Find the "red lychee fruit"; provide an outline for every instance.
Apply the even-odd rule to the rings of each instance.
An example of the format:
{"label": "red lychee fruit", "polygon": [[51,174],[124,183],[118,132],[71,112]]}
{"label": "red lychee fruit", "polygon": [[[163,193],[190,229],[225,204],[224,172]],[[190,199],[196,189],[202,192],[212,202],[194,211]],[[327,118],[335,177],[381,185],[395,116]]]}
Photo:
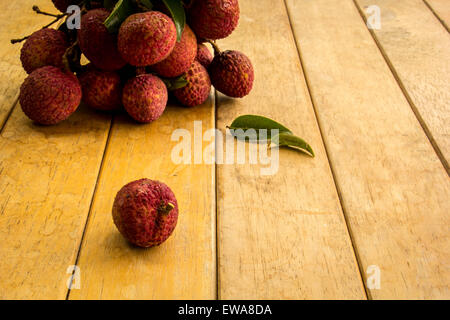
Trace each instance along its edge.
{"label": "red lychee fruit", "polygon": [[195,0],[192,6],[188,10],[188,19],[192,28],[197,36],[197,37],[214,40],[224,38],[230,35],[237,26],[240,13],[238,0]]}
{"label": "red lychee fruit", "polygon": [[160,245],[170,237],[176,227],[178,218],[178,206],[176,198],[171,189],[164,183],[147,179],[141,179],[130,183],[124,186],[117,194],[113,205],[112,214],[114,223],[121,234],[130,242],[134,245],[147,248]]}
{"label": "red lychee fruit", "polygon": [[210,94],[211,88],[211,83],[210,78],[207,71],[198,61],[194,61],[190,69],[186,72],[185,77],[188,84],[182,88],[174,90],[173,93],[178,100],[184,105],[189,107],[193,107],[201,104],[205,102]]}
{"label": "red lychee fruit", "polygon": [[35,70],[27,77],[21,87],[20,92],[19,99],[23,112],[31,119],[38,123],[46,125],[56,124],[68,118],[78,107],[80,103],[82,94],[80,85],[76,77],[70,73],[66,73],[55,67],[51,66],[47,66]]}
{"label": "red lychee fruit", "polygon": [[121,25],[118,36],[118,48],[123,58],[130,64],[134,66],[147,66],[155,64],[167,58],[174,48],[176,43],[177,35],[174,22],[166,15],[160,12],[154,11],[138,13],[129,16]]}
{"label": "red lychee fruit", "polygon": [[69,45],[66,35],[62,31],[54,30],[56,29],[45,28],[35,32],[27,39],[22,48],[20,57],[23,67],[28,74],[37,69],[48,65],[62,68],[63,66],[62,58]]}
{"label": "red lychee fruit", "polygon": [[125,108],[129,115],[138,122],[147,123],[153,122],[161,116],[166,108],[168,97],[167,89],[163,81],[154,75],[148,74],[142,74],[128,80],[123,89],[122,101]]}
{"label": "red lychee fruit", "polygon": [[68,6],[81,3],[81,0],[52,0],[53,3],[56,8],[63,13],[66,13]]}
{"label": "red lychee fruit", "polygon": [[119,109],[122,105],[122,87],[120,75],[113,71],[101,71],[90,65],[89,65],[86,71],[85,71],[78,76],[82,89],[83,96],[82,98],[83,102],[90,107],[98,110],[109,111]]}
{"label": "red lychee fruit", "polygon": [[207,46],[203,44],[199,44],[198,47],[196,59],[199,62],[206,68],[208,68],[211,63],[213,59],[213,57]]}
{"label": "red lychee fruit", "polygon": [[190,26],[185,25],[180,41],[176,43],[174,48],[168,57],[162,61],[152,66],[152,70],[156,71],[161,76],[170,78],[178,76],[186,72],[192,64],[197,54],[197,40],[195,35],[189,27]]}
{"label": "red lychee fruit", "polygon": [[213,86],[220,92],[230,97],[239,98],[243,97],[249,94],[253,86],[254,76],[254,71],[250,59],[242,53],[238,51],[225,51],[216,55],[209,67],[209,72]]}
{"label": "red lychee fruit", "polygon": [[91,63],[98,68],[103,70],[110,71],[118,70],[125,66],[126,62],[122,58],[117,48],[117,35],[109,32],[103,23],[110,14],[108,10],[104,9],[94,9],[86,13],[81,20],[81,28],[78,32],[78,39],[80,48],[82,52]]}

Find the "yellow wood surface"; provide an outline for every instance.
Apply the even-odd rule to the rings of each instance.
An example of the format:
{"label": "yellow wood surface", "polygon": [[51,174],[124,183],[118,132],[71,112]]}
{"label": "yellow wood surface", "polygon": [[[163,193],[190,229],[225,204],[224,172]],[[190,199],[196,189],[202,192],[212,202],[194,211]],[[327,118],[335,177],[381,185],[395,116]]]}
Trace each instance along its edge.
{"label": "yellow wood surface", "polygon": [[253,60],[256,80],[252,93],[244,99],[231,100],[221,95],[218,100],[217,125],[222,131],[236,117],[243,114],[261,114],[280,121],[312,145],[316,153],[314,159],[292,150],[281,149],[279,170],[275,175],[261,176],[260,169],[263,165],[222,165],[218,167],[218,232],[219,254],[219,298],[224,299],[243,299],[366,298],[336,190],[301,68],[283,1],[240,1],[241,11],[240,26],[231,37],[219,42],[221,49],[235,49],[246,53]]}
{"label": "yellow wood surface", "polygon": [[[216,299],[216,265],[215,196],[214,165],[198,164],[175,164],[171,158],[171,150],[178,142],[171,141],[172,132],[179,128],[186,128],[194,136],[194,121],[202,121],[203,132],[214,127],[214,100],[212,96],[205,104],[192,109],[175,106],[169,107],[158,121],[148,125],[138,125],[126,116],[121,117],[114,122],[90,216],[79,262],[82,277],[80,290],[71,290],[70,299]],[[173,235],[161,246],[148,249],[142,249],[131,246],[118,232],[112,221],[111,211],[115,195],[124,184],[141,178],[149,178],[165,182],[176,195],[179,207],[179,220]],[[204,148],[211,143],[204,142]],[[192,156],[195,148],[192,144]]]}
{"label": "yellow wood surface", "polygon": [[69,266],[74,264],[79,247],[94,189],[106,141],[109,125],[109,117],[82,108],[66,121],[56,126],[39,126],[32,123],[22,112],[18,104],[0,136],[0,236],[2,240],[0,247],[0,299],[65,299],[67,292],[66,281],[70,275],[66,273]]}
{"label": "yellow wood surface", "polygon": [[377,0],[357,0],[361,11],[367,15],[365,8],[370,5],[377,5],[381,11],[381,30],[373,29],[375,35],[388,60],[399,79],[413,108],[432,141],[442,154],[442,160],[448,172],[450,173],[448,162],[450,158],[450,83],[449,79],[450,69],[450,36],[433,14],[426,6],[422,0],[399,0],[395,1]]}
{"label": "yellow wood surface", "polygon": [[[448,27],[450,0],[426,0],[428,7],[418,1],[314,0],[286,0],[288,11],[283,0],[240,1],[241,15],[238,29],[228,38],[218,42],[222,49],[237,49],[248,55],[254,63],[256,78],[253,92],[244,99],[229,99],[219,93],[215,112],[214,93],[203,106],[191,109],[171,105],[160,120],[150,125],[138,125],[123,113],[111,121],[110,115],[95,112],[83,107],[62,124],[49,127],[35,125],[23,114],[17,101],[20,85],[26,75],[20,64],[20,44],[13,46],[8,40],[26,35],[53,19],[37,15],[30,8],[35,4],[45,11],[56,12],[50,0],[0,1],[3,8],[0,15],[0,138],[0,299],[65,299],[67,295],[68,268],[76,262],[80,268],[80,288],[69,291],[69,299],[168,299],[349,298],[360,299],[371,298],[450,298],[449,243],[450,181],[424,130],[448,160],[448,77],[449,35],[438,21],[438,16]],[[172,149],[179,142],[170,140],[175,128],[186,128],[194,137],[194,121],[202,121],[202,132],[215,127],[223,132],[236,116],[249,113],[265,115],[281,122],[310,143],[316,152],[314,159],[292,150],[280,149],[280,166],[275,176],[261,176],[261,169],[268,165],[242,164],[175,164],[171,158]],[[160,180],[168,184],[176,194],[180,209],[178,225],[172,237],[159,248],[139,249],[127,244],[112,223],[111,210],[115,195],[124,184],[143,177]],[[380,5],[382,15],[382,29],[375,32],[381,53],[358,11],[371,4]],[[369,266],[380,267],[380,289],[365,285],[370,279]],[[208,148],[210,141],[203,141],[202,149]]]}
{"label": "yellow wood surface", "polygon": [[26,76],[26,72],[22,68],[20,57],[20,50],[23,44],[11,44],[9,40],[20,38],[30,34],[52,20],[52,17],[48,17],[38,16],[32,9],[32,5],[38,5],[42,10],[46,10],[50,12],[57,12],[50,1],[40,0],[31,0],[11,1],[1,0],[0,3],[2,7],[0,14],[0,73],[2,76],[2,81],[0,81],[0,128],[2,127],[6,119],[10,113],[10,111],[18,97],[19,88],[22,81]]}
{"label": "yellow wood surface", "polygon": [[449,242],[448,233],[450,205],[450,182],[448,176],[383,58],[352,1],[332,0],[297,1],[288,0],[287,2],[298,45],[304,61],[305,71],[317,110],[325,141],[343,200],[343,204],[363,270],[367,270],[370,265],[379,266],[381,273],[380,289],[370,289],[370,296],[375,299],[386,298],[449,298]]}
{"label": "yellow wood surface", "polygon": [[434,13],[443,24],[446,28],[448,30],[449,30],[450,22],[450,4],[448,0],[424,0],[428,5]]}

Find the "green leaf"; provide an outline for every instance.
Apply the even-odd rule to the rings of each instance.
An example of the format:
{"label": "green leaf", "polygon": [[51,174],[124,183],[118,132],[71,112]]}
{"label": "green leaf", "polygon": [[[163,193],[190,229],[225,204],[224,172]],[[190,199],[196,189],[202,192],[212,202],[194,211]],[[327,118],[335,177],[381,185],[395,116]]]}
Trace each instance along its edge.
{"label": "green leaf", "polygon": [[172,81],[171,85],[170,90],[174,90],[179,89],[185,87],[188,83],[188,82],[184,76],[180,76],[182,77],[177,78],[173,81]]}
{"label": "green leaf", "polygon": [[104,0],[103,3],[104,7],[109,10],[112,10],[117,2],[117,0]]}
{"label": "green leaf", "polygon": [[284,146],[294,148],[299,150],[313,157],[315,156],[314,152],[312,148],[307,142],[300,138],[291,134],[291,133],[287,132],[283,132],[278,135],[273,137],[271,142],[279,146]]}
{"label": "green leaf", "polygon": [[179,42],[186,23],[186,17],[182,0],[162,0],[170,12],[175,24],[177,32],[177,41]]}
{"label": "green leaf", "polygon": [[152,9],[153,8],[153,4],[152,4],[151,0],[139,0],[140,4],[146,8],[148,9]]}
{"label": "green leaf", "polygon": [[113,33],[118,31],[123,21],[129,16],[134,13],[133,5],[131,0],[119,0],[116,4],[110,15],[108,17],[104,22],[104,24],[110,33]]}
{"label": "green leaf", "polygon": [[267,129],[267,138],[270,139],[271,137],[271,130],[275,129],[280,131],[278,133],[292,133],[290,130],[281,124],[273,120],[263,116],[255,115],[243,115],[235,119],[229,127],[229,129],[234,130],[241,129],[245,131],[249,129],[254,129],[259,135],[259,130],[263,129]]}
{"label": "green leaf", "polygon": [[188,82],[183,74],[182,76],[175,78],[166,78],[161,80],[165,83],[165,84],[168,90],[171,91],[185,87],[188,83]]}

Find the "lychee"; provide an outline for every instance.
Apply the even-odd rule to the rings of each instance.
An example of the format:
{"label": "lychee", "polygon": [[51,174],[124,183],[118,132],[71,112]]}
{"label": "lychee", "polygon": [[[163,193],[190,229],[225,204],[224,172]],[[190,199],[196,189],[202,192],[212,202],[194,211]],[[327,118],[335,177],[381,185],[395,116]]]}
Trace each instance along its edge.
{"label": "lychee", "polygon": [[19,99],[23,112],[31,119],[38,123],[46,125],[55,124],[68,118],[79,106],[82,94],[81,88],[77,79],[73,74],[64,72],[56,67],[51,66],[47,66],[35,70],[27,77],[21,87],[20,92]]}
{"label": "lychee", "polygon": [[22,48],[20,57],[23,67],[28,74],[37,69],[48,65],[62,68],[63,66],[62,58],[69,45],[66,35],[61,31],[49,28],[45,28],[35,32],[27,39]]}
{"label": "lychee", "polygon": [[122,105],[122,90],[121,79],[118,73],[111,71],[101,71],[90,65],[89,65],[86,71],[85,71],[78,76],[82,89],[83,96],[82,99],[85,104],[95,109],[107,111],[119,109]]}
{"label": "lychee", "polygon": [[206,68],[208,68],[211,63],[213,59],[213,57],[207,46],[203,44],[199,44],[198,47],[196,59],[199,62]]}
{"label": "lychee", "polygon": [[193,107],[201,104],[205,102],[210,94],[211,88],[211,83],[210,78],[207,71],[198,61],[194,61],[190,69],[185,73],[185,78],[188,83],[187,85],[179,89],[174,90],[173,93],[178,100],[184,105],[189,107]]}
{"label": "lychee", "polygon": [[121,25],[118,36],[118,47],[121,55],[128,63],[134,66],[147,66],[155,64],[167,58],[174,48],[176,43],[177,35],[174,22],[166,15],[160,12],[154,11],[138,13],[129,16]]}
{"label": "lychee", "polygon": [[253,86],[254,76],[254,71],[250,59],[242,53],[238,51],[225,51],[216,55],[209,67],[209,72],[213,86],[220,92],[228,96],[238,98],[243,97],[250,93]]}
{"label": "lychee", "polygon": [[186,72],[192,64],[197,54],[197,40],[195,35],[192,31],[189,26],[185,25],[180,41],[176,43],[174,48],[168,57],[162,61],[152,66],[152,70],[164,77],[172,78],[180,75]]}
{"label": "lychee", "polygon": [[230,35],[237,26],[240,13],[238,0],[195,0],[192,5],[188,10],[188,20],[197,37],[214,40],[224,38]]}
{"label": "lychee", "polygon": [[78,32],[78,39],[80,48],[82,52],[91,63],[100,69],[108,71],[114,71],[120,69],[126,65],[126,63],[122,58],[117,48],[117,35],[109,32],[103,23],[110,14],[108,10],[104,9],[95,9],[87,12],[81,19],[81,28]]}
{"label": "lychee", "polygon": [[63,13],[65,13],[68,7],[67,6],[80,4],[82,0],[52,0],[53,3],[56,8]]}
{"label": "lychee", "polygon": [[130,183],[121,188],[115,198],[112,211],[113,221],[120,233],[130,242],[134,245],[147,248],[160,245],[170,237],[176,227],[178,218],[178,206],[176,198],[171,189],[165,184],[161,182],[148,179],[141,179]]}
{"label": "lychee", "polygon": [[128,80],[124,87],[122,99],[124,107],[130,116],[138,122],[147,123],[154,121],[160,117],[166,108],[168,97],[167,89],[163,81],[156,76],[149,74],[142,74]]}

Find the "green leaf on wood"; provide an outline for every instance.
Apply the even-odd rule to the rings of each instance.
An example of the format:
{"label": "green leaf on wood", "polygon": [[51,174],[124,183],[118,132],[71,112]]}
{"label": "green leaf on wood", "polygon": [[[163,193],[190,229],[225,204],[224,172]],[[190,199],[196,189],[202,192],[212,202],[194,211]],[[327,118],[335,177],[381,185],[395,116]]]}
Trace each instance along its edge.
{"label": "green leaf on wood", "polygon": [[270,139],[271,137],[271,130],[279,130],[278,133],[288,132],[286,133],[291,133],[291,130],[290,130],[281,124],[273,120],[263,116],[255,115],[243,115],[235,119],[229,127],[229,129],[233,130],[237,130],[241,129],[245,131],[249,129],[254,129],[259,136],[259,130],[263,130],[263,129],[267,130],[267,138]]}
{"label": "green leaf on wood", "polygon": [[[232,130],[232,134],[238,139],[252,141],[261,138],[259,130],[266,130],[268,140],[273,144],[280,146],[284,146],[297,149],[313,157],[315,156],[312,147],[307,142],[300,138],[293,135],[292,131],[283,125],[267,117],[256,115],[243,115],[236,118],[228,128]],[[271,130],[277,130],[277,134],[273,136]],[[253,130],[253,132],[248,132],[249,130]]]}
{"label": "green leaf on wood", "polygon": [[177,33],[177,41],[179,42],[186,23],[186,17],[184,7],[182,1],[183,0],[162,0],[170,12],[173,20],[175,24]]}
{"label": "green leaf on wood", "polygon": [[273,143],[276,145],[289,147],[297,149],[313,157],[315,156],[314,152],[312,148],[307,142],[300,138],[291,134],[292,133],[283,132],[278,135],[273,137],[271,141]]}

